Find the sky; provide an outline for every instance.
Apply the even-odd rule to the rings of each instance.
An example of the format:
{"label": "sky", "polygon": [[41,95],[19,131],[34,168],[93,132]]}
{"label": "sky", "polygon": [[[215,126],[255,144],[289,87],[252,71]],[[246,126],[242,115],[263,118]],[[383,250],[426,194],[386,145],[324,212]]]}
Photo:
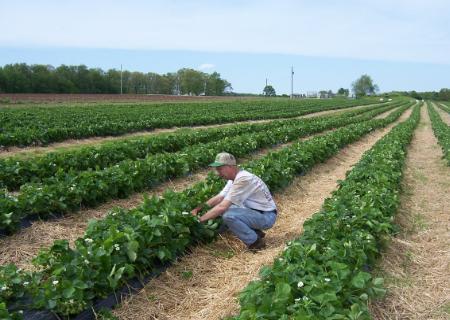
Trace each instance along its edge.
{"label": "sky", "polygon": [[450,86],[450,1],[438,0],[395,0],[361,1],[243,0],[131,0],[125,1],[107,0],[44,0],[36,1],[14,0],[0,0],[0,61],[0,65],[24,62],[29,64],[74,65],[82,64],[107,70],[113,68],[133,71],[167,73],[186,67],[209,73],[215,71],[230,82],[235,92],[261,93],[266,81],[279,93],[291,93],[290,70],[294,66],[294,93],[346,88],[362,74],[369,74],[382,92],[397,90],[431,91]]}

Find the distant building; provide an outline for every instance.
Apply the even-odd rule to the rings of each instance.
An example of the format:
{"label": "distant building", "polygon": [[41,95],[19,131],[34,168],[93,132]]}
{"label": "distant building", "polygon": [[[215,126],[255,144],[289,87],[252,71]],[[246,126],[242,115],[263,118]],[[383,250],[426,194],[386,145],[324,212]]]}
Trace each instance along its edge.
{"label": "distant building", "polygon": [[320,97],[317,91],[307,91],[306,96],[308,98],[318,98]]}

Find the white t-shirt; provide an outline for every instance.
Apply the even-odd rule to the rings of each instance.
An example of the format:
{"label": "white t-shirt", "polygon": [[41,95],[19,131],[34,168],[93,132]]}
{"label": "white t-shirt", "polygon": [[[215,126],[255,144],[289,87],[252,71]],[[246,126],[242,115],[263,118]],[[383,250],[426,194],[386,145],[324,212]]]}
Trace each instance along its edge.
{"label": "white t-shirt", "polygon": [[263,211],[271,211],[276,210],[276,206],[271,194],[266,184],[257,176],[245,170],[240,170],[237,174],[234,181],[229,180],[223,190],[219,194],[224,197],[224,199],[228,200],[239,207],[248,208]]}

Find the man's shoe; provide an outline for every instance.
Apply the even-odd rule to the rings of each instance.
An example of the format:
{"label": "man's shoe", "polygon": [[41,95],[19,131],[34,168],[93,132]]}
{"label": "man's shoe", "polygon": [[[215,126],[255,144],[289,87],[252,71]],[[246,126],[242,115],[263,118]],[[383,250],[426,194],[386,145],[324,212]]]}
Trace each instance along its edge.
{"label": "man's shoe", "polygon": [[248,250],[253,251],[251,252],[256,252],[260,250],[261,249],[265,248],[266,246],[264,239],[260,237],[258,237],[256,241],[248,246]]}
{"label": "man's shoe", "polygon": [[257,229],[253,229],[257,235],[259,239],[260,238],[264,238],[266,234],[261,230]]}

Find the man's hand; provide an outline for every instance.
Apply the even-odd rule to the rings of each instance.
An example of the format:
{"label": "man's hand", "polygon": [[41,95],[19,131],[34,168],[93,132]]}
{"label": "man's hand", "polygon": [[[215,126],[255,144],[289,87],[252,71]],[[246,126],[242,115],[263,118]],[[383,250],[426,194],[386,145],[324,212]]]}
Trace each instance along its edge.
{"label": "man's hand", "polygon": [[199,221],[201,222],[205,222],[211,219],[213,219],[223,214],[230,207],[232,203],[228,200],[223,200],[222,202],[210,209],[210,210],[200,217],[199,216]]}
{"label": "man's hand", "polygon": [[191,213],[193,216],[197,216],[197,214],[201,211],[202,207],[203,206],[201,206],[194,208],[191,212]]}

